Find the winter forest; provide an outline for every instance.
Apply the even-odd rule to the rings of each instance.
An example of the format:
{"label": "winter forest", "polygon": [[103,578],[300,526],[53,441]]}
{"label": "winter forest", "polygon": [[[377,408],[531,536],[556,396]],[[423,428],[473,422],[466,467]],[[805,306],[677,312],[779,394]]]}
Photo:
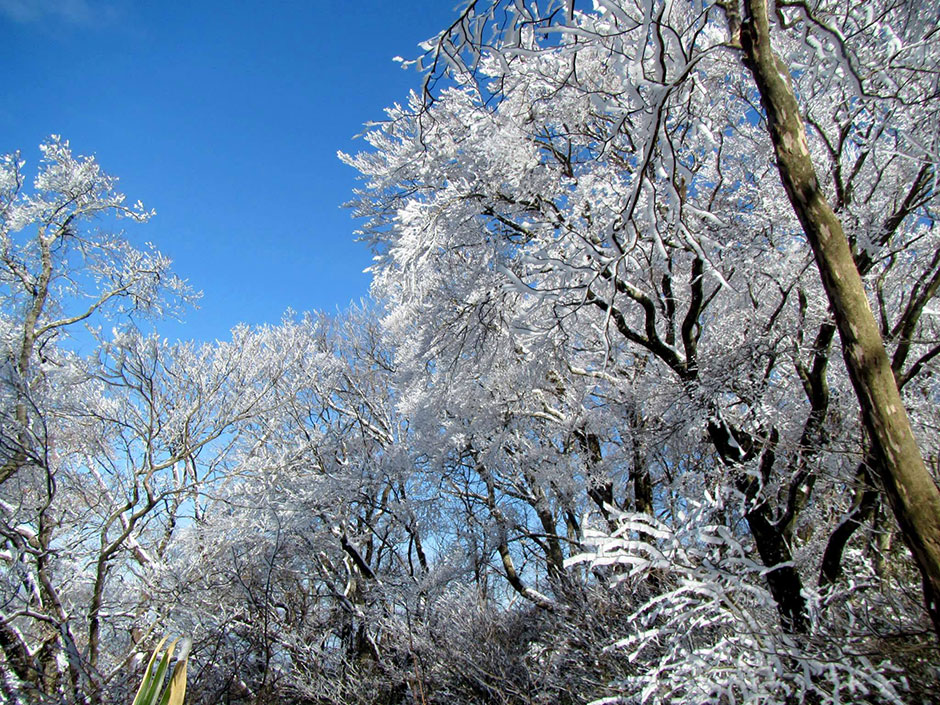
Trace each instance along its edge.
{"label": "winter forest", "polygon": [[235,328],[225,343],[170,342],[160,336],[160,320],[190,306],[194,292],[145,234],[151,211],[63,137],[49,137],[38,165],[10,153],[0,166],[0,701],[37,704],[131,703],[150,654],[164,634],[190,638],[186,703],[304,704],[933,703],[940,687],[940,299],[940,6],[929,0],[472,0],[412,60],[416,89],[369,127],[360,153],[338,155],[362,180],[348,205],[374,255],[372,299],[339,315],[287,313],[279,325]]}

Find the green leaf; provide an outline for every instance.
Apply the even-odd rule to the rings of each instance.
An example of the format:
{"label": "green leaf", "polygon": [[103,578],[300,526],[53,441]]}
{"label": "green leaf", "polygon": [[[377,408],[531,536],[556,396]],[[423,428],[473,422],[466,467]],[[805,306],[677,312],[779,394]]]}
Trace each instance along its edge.
{"label": "green leaf", "polygon": [[132,705],[150,705],[154,696],[152,693],[154,687],[157,682],[153,671],[155,662],[162,648],[168,637],[164,637],[158,644],[153,653],[149,661],[141,683],[134,699]]}
{"label": "green leaf", "polygon": [[184,639],[180,647],[180,653],[169,684],[160,702],[160,705],[183,705],[186,688],[186,683],[187,663],[191,642],[189,639]]}
{"label": "green leaf", "polygon": [[175,639],[157,661],[168,637],[164,637],[158,644],[149,661],[139,688],[132,705],[182,705],[185,696],[187,664],[191,643],[190,639],[183,639],[180,645],[180,652],[169,683],[164,691],[163,687],[164,681],[174,650],[181,639]]}

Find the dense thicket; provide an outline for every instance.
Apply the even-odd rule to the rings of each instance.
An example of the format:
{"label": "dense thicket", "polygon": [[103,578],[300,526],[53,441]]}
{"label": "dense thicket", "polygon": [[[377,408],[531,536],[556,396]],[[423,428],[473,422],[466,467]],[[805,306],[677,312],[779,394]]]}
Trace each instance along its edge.
{"label": "dense thicket", "polygon": [[[373,304],[336,316],[288,316],[279,326],[235,329],[230,343],[171,345],[134,327],[144,316],[172,311],[192,296],[159,253],[101,233],[112,217],[148,218],[142,206],[127,207],[112,178],[53,138],[31,189],[16,154],[0,168],[0,295],[3,299],[0,462],[0,691],[11,702],[127,702],[143,657],[164,631],[193,637],[189,697],[192,703],[661,703],[928,702],[940,688],[933,565],[938,463],[937,321],[940,10],[917,2],[778,2],[764,18],[763,4],[599,1],[590,9],[559,0],[528,3],[473,2],[425,50],[425,87],[372,128],[364,153],[340,156],[365,176],[353,204],[375,253]],[[893,390],[900,392],[921,457],[906,465],[883,432],[856,339],[863,323],[832,291],[845,273],[863,284]],[[839,229],[850,249],[850,270],[828,269],[819,244]],[[72,331],[108,316],[114,331],[90,330],[78,355]],[[880,404],[893,420],[905,410]]]}

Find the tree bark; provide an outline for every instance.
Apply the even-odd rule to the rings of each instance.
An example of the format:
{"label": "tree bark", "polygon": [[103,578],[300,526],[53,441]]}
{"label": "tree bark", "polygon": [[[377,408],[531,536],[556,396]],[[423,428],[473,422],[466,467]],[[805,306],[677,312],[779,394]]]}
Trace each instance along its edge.
{"label": "tree bark", "polygon": [[845,361],[859,402],[880,473],[882,484],[902,532],[923,577],[925,604],[936,630],[940,635],[940,492],[927,471],[917,445],[882,340],[842,226],[822,192],[811,159],[801,114],[789,78],[788,68],[772,50],[766,0],[745,0],[745,18],[741,28],[741,43],[747,66],[754,78],[764,108],[782,182],[812,248],[820,275],[839,329]]}

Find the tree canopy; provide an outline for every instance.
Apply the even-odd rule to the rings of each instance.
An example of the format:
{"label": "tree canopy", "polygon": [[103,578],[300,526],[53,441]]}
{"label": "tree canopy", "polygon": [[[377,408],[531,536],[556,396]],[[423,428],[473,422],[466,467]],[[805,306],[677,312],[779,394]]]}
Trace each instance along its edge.
{"label": "tree canopy", "polygon": [[[134,327],[139,314],[161,313],[192,297],[161,255],[88,227],[98,214],[148,218],[143,207],[126,208],[112,178],[54,138],[32,192],[26,189],[18,156],[7,157],[0,183],[4,363],[2,379],[0,693],[34,702],[109,702],[133,690],[135,664],[165,629],[192,636],[189,696],[193,702],[399,703],[926,702],[937,687],[940,569],[936,364],[940,346],[935,298],[940,284],[937,214],[940,49],[939,10],[916,2],[671,2],[622,0],[519,2],[476,0],[423,49],[424,85],[370,128],[364,152],[339,156],[364,176],[351,204],[374,254],[373,302],[336,316],[288,314],[278,326],[234,329],[231,342],[171,345]],[[68,331],[110,313],[119,324],[88,356],[69,352]]]}

